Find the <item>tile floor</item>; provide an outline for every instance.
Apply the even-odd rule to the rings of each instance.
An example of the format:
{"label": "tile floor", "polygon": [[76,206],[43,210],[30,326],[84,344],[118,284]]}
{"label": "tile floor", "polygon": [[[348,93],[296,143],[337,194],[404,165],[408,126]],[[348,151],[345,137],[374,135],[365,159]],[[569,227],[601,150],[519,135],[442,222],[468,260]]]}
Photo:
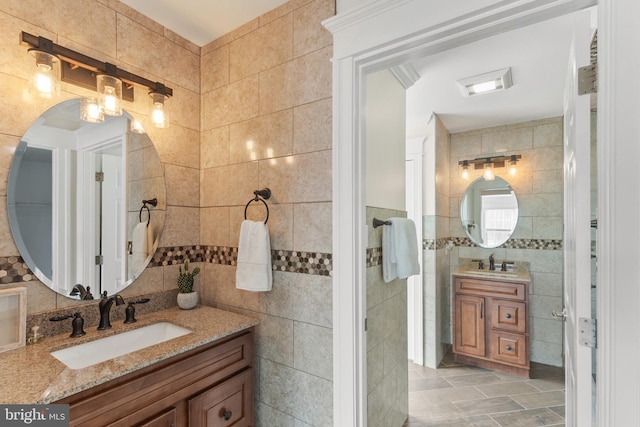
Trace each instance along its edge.
{"label": "tile floor", "polygon": [[562,368],[532,363],[531,380],[509,374],[457,364],[453,360],[453,356],[446,356],[440,368],[436,370],[409,363],[409,416],[403,427],[445,426],[450,427],[511,427],[564,426],[565,395],[564,390],[564,372]]}

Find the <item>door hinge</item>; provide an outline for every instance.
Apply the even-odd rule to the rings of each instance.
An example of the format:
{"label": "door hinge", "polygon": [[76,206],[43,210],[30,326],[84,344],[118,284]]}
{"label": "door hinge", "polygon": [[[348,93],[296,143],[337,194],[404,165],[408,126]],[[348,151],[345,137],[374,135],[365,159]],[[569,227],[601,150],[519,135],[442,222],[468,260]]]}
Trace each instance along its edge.
{"label": "door hinge", "polygon": [[586,347],[595,348],[597,347],[597,324],[596,319],[586,318],[579,318],[578,325],[578,338],[579,344]]}
{"label": "door hinge", "polygon": [[103,257],[102,255],[99,255],[95,256],[95,265],[103,265]]}
{"label": "door hinge", "polygon": [[367,331],[368,322],[366,321],[369,319],[365,318],[364,321],[364,330]]}
{"label": "door hinge", "polygon": [[578,68],[578,94],[581,95],[597,93],[597,64],[592,64],[587,66]]}
{"label": "door hinge", "polygon": [[95,181],[99,182],[103,182],[104,178],[104,173],[102,172],[96,172],[95,175]]}

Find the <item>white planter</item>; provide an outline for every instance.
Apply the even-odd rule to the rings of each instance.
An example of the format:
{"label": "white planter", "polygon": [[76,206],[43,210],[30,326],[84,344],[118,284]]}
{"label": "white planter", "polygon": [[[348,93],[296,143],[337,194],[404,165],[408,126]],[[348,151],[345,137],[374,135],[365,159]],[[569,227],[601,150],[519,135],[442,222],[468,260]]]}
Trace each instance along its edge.
{"label": "white planter", "polygon": [[180,308],[186,310],[194,308],[198,304],[199,298],[197,290],[190,293],[177,293],[177,303]]}

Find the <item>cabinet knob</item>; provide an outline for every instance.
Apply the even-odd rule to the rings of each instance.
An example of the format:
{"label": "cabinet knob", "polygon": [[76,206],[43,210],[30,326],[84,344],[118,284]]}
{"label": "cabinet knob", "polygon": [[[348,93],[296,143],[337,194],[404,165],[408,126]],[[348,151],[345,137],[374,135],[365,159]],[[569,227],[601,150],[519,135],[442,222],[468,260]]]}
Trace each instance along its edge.
{"label": "cabinet knob", "polygon": [[232,418],[232,411],[228,410],[227,410],[224,408],[223,407],[220,411],[219,415],[221,418],[222,416],[224,420],[227,421]]}
{"label": "cabinet knob", "polygon": [[504,348],[508,351],[511,351],[512,349],[513,348],[509,345],[508,345]]}
{"label": "cabinet knob", "polygon": [[508,319],[511,319],[512,317],[513,316],[509,313],[507,313],[505,317]]}

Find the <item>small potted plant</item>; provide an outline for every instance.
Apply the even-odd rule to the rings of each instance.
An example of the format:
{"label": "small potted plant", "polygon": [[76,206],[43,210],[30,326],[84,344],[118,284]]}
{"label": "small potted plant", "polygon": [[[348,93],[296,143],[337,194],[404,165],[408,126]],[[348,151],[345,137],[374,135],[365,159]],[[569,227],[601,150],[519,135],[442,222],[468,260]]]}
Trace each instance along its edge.
{"label": "small potted plant", "polygon": [[189,272],[189,264],[188,260],[184,260],[183,266],[179,266],[179,276],[177,282],[179,292],[177,296],[177,300],[178,306],[182,309],[193,309],[198,303],[198,291],[193,291],[194,277],[200,272],[200,268],[196,267],[192,272]]}

